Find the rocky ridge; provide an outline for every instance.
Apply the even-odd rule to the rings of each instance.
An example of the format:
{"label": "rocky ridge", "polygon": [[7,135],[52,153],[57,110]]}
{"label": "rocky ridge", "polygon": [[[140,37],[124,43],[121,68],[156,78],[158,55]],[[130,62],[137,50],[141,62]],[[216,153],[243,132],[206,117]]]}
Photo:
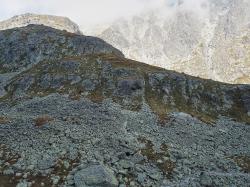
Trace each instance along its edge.
{"label": "rocky ridge", "polygon": [[76,56],[81,54],[102,53],[115,53],[118,55],[123,56],[123,54],[119,51],[100,39],[93,37],[78,35],[64,31],[56,31],[49,27],[39,26],[41,25],[34,26],[30,25],[29,27],[18,29],[6,30],[0,33],[0,50],[2,54],[0,57],[0,71],[1,75],[0,88],[0,97],[4,95],[5,93],[4,87],[10,78],[19,73],[28,69],[33,65],[45,60],[61,58],[66,55]]}
{"label": "rocky ridge", "polygon": [[29,13],[25,13],[27,14],[18,15],[11,18],[0,22],[0,30],[3,30],[10,29],[18,27],[23,27],[32,24],[43,25],[51,27],[57,29],[61,30],[65,30],[69,32],[78,34],[82,34],[77,24],[71,21],[69,18],[65,17],[56,16],[48,15],[44,15]]}
{"label": "rocky ridge", "polygon": [[1,71],[0,78],[2,93],[0,101],[0,186],[74,186],[78,187],[87,186],[221,186],[247,186],[250,182],[249,168],[250,144],[249,130],[250,116],[250,85],[233,85],[202,79],[155,67],[125,58],[120,51],[98,38],[82,36],[37,25],[31,25],[26,27],[13,29],[0,32],[0,61]]}

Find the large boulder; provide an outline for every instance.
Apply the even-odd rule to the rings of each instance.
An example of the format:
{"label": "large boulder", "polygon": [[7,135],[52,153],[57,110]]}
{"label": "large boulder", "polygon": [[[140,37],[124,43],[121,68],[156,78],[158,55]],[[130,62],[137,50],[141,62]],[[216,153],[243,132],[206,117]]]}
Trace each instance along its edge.
{"label": "large boulder", "polygon": [[92,164],[94,165],[90,165],[83,169],[77,172],[74,177],[74,180],[76,187],[86,187],[90,186],[99,187],[114,187],[118,186],[118,182],[112,172],[112,171],[103,165],[99,164]]}

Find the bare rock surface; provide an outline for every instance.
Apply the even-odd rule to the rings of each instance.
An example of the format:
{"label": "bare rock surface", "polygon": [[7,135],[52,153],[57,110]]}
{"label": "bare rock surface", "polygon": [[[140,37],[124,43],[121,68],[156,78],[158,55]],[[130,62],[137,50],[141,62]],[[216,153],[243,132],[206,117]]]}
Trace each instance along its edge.
{"label": "bare rock surface", "polygon": [[22,27],[27,26],[31,24],[42,25],[43,25],[54,28],[60,30],[65,30],[72,33],[81,34],[81,32],[77,24],[70,20],[69,18],[65,17],[56,16],[48,15],[42,15],[29,13],[25,13],[27,14],[18,15],[6,20],[0,22],[0,30],[13,29],[11,28]]}
{"label": "bare rock surface", "polygon": [[188,1],[170,1],[177,3],[166,5],[167,0],[162,3],[161,8],[149,10],[137,15],[120,19],[113,22],[100,29],[98,26],[83,32],[83,33],[98,36],[122,51],[125,55],[128,58],[144,62],[156,66],[185,73],[191,75],[223,82],[241,84],[250,84],[250,27],[250,2],[247,0],[204,0],[192,2]]}
{"label": "bare rock surface", "polygon": [[[237,186],[248,187],[250,182],[249,166],[250,156],[250,119],[249,114],[250,104],[249,100],[250,90],[250,85],[233,85],[202,79],[155,67],[142,63],[124,58],[121,52],[98,38],[73,35],[43,26],[31,25],[29,26],[0,32],[0,66],[5,67],[0,76],[13,75],[0,79],[5,94],[0,100],[0,186],[50,186],[77,187],[87,186],[91,187],[116,186],[195,186],[199,187],[208,186]],[[33,46],[38,46],[37,50],[27,51],[28,40],[22,40],[23,33],[28,38],[35,35],[32,41]],[[27,52],[22,55],[17,55],[23,51]],[[41,47],[40,57],[37,52]],[[12,45],[5,44],[12,41]]]}

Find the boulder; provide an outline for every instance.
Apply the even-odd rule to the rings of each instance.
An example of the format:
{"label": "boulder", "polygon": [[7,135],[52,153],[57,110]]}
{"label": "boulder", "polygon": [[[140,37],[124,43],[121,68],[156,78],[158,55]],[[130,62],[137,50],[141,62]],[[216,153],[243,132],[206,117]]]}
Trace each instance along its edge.
{"label": "boulder", "polygon": [[111,170],[110,170],[106,167],[100,164],[92,164],[94,165],[90,165],[83,169],[77,172],[76,173],[74,176],[74,180],[76,187],[85,187],[89,186],[100,187],[114,187],[118,186],[118,182],[113,174]]}

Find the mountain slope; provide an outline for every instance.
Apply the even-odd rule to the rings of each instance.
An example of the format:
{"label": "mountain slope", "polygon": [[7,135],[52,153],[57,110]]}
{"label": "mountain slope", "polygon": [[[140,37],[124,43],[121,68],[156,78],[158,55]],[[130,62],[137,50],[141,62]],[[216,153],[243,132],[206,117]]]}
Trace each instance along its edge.
{"label": "mountain slope", "polygon": [[13,28],[18,27],[22,27],[26,26],[30,24],[35,24],[48,26],[53,28],[61,30],[65,30],[72,33],[81,34],[81,32],[77,24],[76,24],[69,19],[69,18],[57,16],[47,15],[41,15],[29,13],[28,13],[20,15],[16,16],[15,16],[7,20],[3,21],[0,22],[0,30],[4,30]]}
{"label": "mountain slope", "polygon": [[[207,186],[246,186],[250,183],[249,166],[249,155],[250,91],[250,85],[231,85],[198,78],[166,70],[124,58],[121,52],[103,41],[93,37],[74,35],[43,26],[31,25],[30,26],[0,32],[0,49],[13,52],[22,50],[30,40],[22,40],[23,45],[18,45],[23,37],[13,37],[13,34],[29,38],[35,34],[38,40],[33,40],[31,44],[42,47],[41,43],[46,43],[46,53],[41,55],[35,63],[31,60],[33,55],[37,51],[30,51],[16,59],[8,58],[9,53],[1,52],[0,56],[2,60],[0,64],[20,64],[15,68],[6,68],[3,75],[11,75],[3,87],[5,93],[0,99],[0,180],[5,186],[17,184],[22,185],[28,185],[35,181],[32,185],[59,186],[116,186],[120,185],[135,186]],[[13,45],[5,45],[11,41]],[[19,63],[23,58],[23,66]],[[27,67],[20,72],[22,66]],[[54,40],[49,39],[52,34]],[[62,46],[61,40],[65,41]],[[45,35],[48,40],[44,40]]]}
{"label": "mountain slope", "polygon": [[[44,60],[60,58],[66,55],[76,56],[80,54],[103,53],[114,53],[120,56],[124,55],[118,50],[114,48],[109,44],[98,38],[94,37],[78,35],[70,32],[56,30],[52,28],[40,25],[28,25],[30,26],[19,28],[15,28],[10,30],[6,30],[2,31],[0,35],[1,45],[1,56],[0,60],[1,68],[0,72],[10,72],[19,71],[22,69],[28,68],[28,66],[32,65]],[[6,46],[10,46],[7,49]]]}
{"label": "mountain slope", "polygon": [[[171,6],[157,9],[142,13],[131,18],[121,19],[116,21],[107,28],[100,32],[99,36],[119,49],[129,58],[145,62],[149,64],[201,77],[229,83],[250,83],[250,63],[249,58],[250,51],[249,34],[250,2],[246,0],[235,0],[217,1],[210,0],[201,2],[201,4],[197,7],[192,8],[184,3],[171,4]],[[96,31],[94,27],[93,31],[94,35]]]}

